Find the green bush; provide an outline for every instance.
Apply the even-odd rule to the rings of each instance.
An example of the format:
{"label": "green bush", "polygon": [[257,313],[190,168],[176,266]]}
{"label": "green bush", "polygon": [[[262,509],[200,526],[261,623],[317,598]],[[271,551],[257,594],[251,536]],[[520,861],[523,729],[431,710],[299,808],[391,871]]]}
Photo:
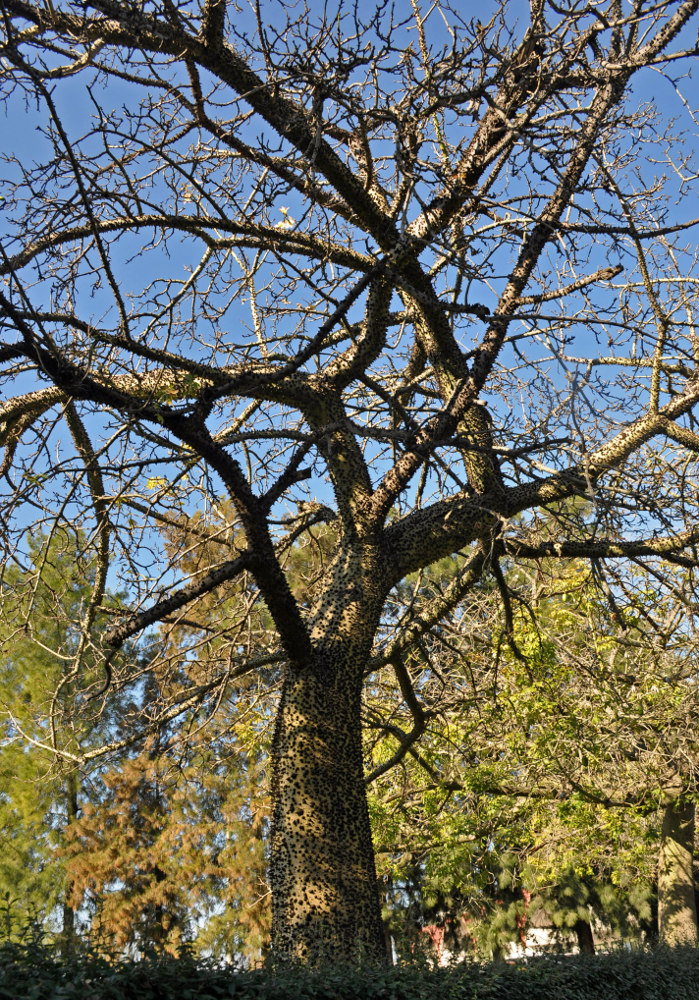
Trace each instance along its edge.
{"label": "green bush", "polygon": [[228,997],[237,1000],[601,1000],[699,1000],[699,949],[686,949],[618,952],[608,955],[533,959],[526,964],[467,964],[434,970],[409,965],[388,969],[328,969],[312,973],[300,968],[265,968],[249,971],[222,968],[187,956],[178,959],[153,956],[140,961],[114,961],[88,954],[62,961],[48,946],[6,943],[0,946],[0,1000],[223,1000]]}

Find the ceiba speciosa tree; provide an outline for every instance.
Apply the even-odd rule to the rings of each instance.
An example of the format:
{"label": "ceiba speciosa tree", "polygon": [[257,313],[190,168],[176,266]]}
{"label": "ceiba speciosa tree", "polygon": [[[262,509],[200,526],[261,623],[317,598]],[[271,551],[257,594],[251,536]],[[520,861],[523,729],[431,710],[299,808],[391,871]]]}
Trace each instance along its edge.
{"label": "ceiba speciosa tree", "polygon": [[[697,1],[491,3],[471,22],[447,2],[405,8],[259,2],[246,10],[224,0],[35,0],[2,0],[1,53],[5,109],[0,309],[2,375],[6,386],[0,413],[2,527],[9,560],[22,558],[21,532],[69,520],[89,533],[100,567],[83,616],[88,631],[112,577],[130,590],[131,612],[115,619],[104,640],[112,650],[157,622],[185,623],[191,600],[236,586],[267,607],[279,649],[248,657],[245,642],[231,639],[218,676],[173,692],[166,714],[225,690],[241,674],[279,662],[284,676],[273,747],[271,865],[274,950],[302,961],[384,959],[384,946],[365,793],[361,708],[364,679],[381,665],[394,664],[404,697],[418,705],[402,655],[505,553],[527,560],[541,555],[692,560],[699,382],[694,322],[696,271],[685,213],[696,179],[669,116],[689,108],[680,77],[695,45]],[[227,555],[184,579],[171,569],[158,529],[224,496],[236,510]],[[337,547],[314,602],[296,599],[284,574],[287,554],[327,519],[333,520]],[[467,558],[448,590],[398,620],[389,613],[392,587],[432,562],[459,550]],[[536,535],[538,514],[575,495],[591,499],[597,516],[583,530],[561,519],[554,542]],[[630,87],[661,79],[667,91],[661,108]],[[95,683],[85,691],[94,707],[104,695]],[[119,684],[106,657],[104,684]]]}

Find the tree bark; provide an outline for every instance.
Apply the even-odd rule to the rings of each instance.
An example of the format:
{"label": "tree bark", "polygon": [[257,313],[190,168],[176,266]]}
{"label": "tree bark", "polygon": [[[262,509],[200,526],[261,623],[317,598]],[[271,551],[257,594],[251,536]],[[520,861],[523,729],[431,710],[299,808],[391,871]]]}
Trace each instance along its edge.
{"label": "tree bark", "polygon": [[367,962],[386,965],[387,959],[364,779],[361,740],[361,673],[352,686],[330,682],[311,669],[286,677],[278,713],[272,755],[272,790],[273,806],[270,871],[273,904],[272,949],[278,959],[317,966],[327,963]]}
{"label": "tree bark", "polygon": [[578,946],[580,954],[595,954],[595,950],[594,939],[591,926],[589,920],[578,919],[575,924],[574,928],[577,938]]}
{"label": "tree bark", "polygon": [[661,943],[672,946],[681,945],[696,945],[698,941],[697,924],[697,914],[694,891],[693,860],[695,824],[695,803],[674,802],[665,808],[662,827],[658,877],[659,938]]}
{"label": "tree bark", "polygon": [[644,944],[655,948],[659,942],[659,925],[658,902],[657,872],[651,883],[652,891],[650,899],[650,917],[646,920],[640,919],[641,930],[644,936]]}
{"label": "tree bark", "polygon": [[[76,933],[75,911],[70,901],[73,889],[72,881],[68,880],[64,890],[64,896],[62,904],[62,928],[60,938],[60,950],[64,960],[69,958],[75,953]],[[77,819],[79,809],[78,796],[79,791],[77,774],[72,771],[67,774],[66,785],[66,828]]]}

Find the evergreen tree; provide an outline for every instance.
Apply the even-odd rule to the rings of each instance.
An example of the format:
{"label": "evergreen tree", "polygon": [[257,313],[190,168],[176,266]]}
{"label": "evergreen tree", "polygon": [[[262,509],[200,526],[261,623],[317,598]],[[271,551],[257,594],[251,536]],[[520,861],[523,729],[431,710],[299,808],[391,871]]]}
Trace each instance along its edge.
{"label": "evergreen tree", "polygon": [[177,955],[185,941],[198,950],[228,958],[259,960],[267,948],[270,916],[263,835],[268,820],[268,797],[261,783],[258,739],[247,754],[241,747],[242,732],[232,736],[225,728],[235,724],[234,708],[217,721],[223,732],[213,732],[210,724],[200,739],[184,741],[182,733],[173,732],[158,740],[149,740],[141,753],[126,756],[98,777],[98,791],[69,829],[66,865],[72,881],[74,905],[90,909],[92,943],[108,952],[166,951]]}
{"label": "evergreen tree", "polygon": [[[164,625],[150,642],[159,653],[150,660],[146,648],[138,702],[148,704],[155,715],[166,715],[183,691],[211,689],[211,696],[199,695],[195,714],[177,715],[126,750],[94,779],[93,796],[69,831],[67,862],[73,888],[72,903],[90,911],[92,943],[108,951],[180,951],[183,943],[220,957],[259,961],[268,950],[271,914],[267,880],[269,803],[267,782],[271,704],[268,692],[253,693],[258,681],[234,669],[243,648],[250,657],[263,657],[270,641],[266,611],[244,601],[241,588],[221,594],[215,591],[189,606],[186,619]],[[168,548],[186,571],[196,575],[204,560],[224,558],[239,537],[231,511],[221,506],[217,511],[172,521],[165,531]],[[211,682],[227,665],[231,676],[225,688]]]}
{"label": "evergreen tree", "polygon": [[[90,793],[70,760],[102,740],[110,725],[110,710],[95,715],[83,689],[95,675],[94,638],[85,632],[86,619],[92,632],[104,623],[104,611],[90,608],[95,582],[95,560],[90,557],[86,539],[80,533],[56,532],[50,537],[28,538],[25,559],[3,565],[0,620],[0,895],[6,899],[6,918],[0,932],[15,937],[30,920],[52,930],[59,928],[64,950],[73,948],[77,931],[70,880],[60,853],[67,827],[75,818],[84,798]],[[115,597],[106,600],[114,609]]]}

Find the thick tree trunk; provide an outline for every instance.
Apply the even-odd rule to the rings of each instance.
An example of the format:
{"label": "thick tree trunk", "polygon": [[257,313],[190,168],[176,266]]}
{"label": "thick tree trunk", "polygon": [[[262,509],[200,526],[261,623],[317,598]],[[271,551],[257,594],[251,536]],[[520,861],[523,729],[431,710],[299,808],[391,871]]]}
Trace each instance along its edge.
{"label": "thick tree trunk", "polygon": [[273,905],[272,952],[278,959],[308,964],[369,962],[385,964],[387,960],[364,780],[361,741],[361,673],[351,685],[345,680],[339,684],[311,669],[290,675],[285,682],[277,720],[272,756],[272,788],[273,808],[270,871]]}
{"label": "thick tree trunk", "polygon": [[695,822],[695,804],[675,802],[666,807],[663,819],[658,875],[659,938],[661,943],[669,945],[696,945],[698,940],[697,927],[697,914],[694,890],[693,861]]}

